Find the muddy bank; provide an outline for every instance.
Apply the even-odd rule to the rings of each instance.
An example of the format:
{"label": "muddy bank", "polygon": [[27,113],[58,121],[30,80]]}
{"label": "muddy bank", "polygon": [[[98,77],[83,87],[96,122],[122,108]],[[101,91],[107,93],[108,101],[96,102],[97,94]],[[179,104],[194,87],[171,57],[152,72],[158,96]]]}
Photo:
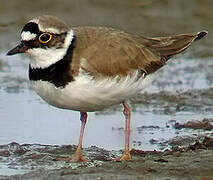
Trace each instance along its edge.
{"label": "muddy bank", "polygon": [[197,179],[201,180],[213,178],[213,138],[205,137],[204,138],[197,140],[192,144],[186,147],[174,146],[171,150],[159,151],[144,151],[132,149],[131,153],[134,159],[130,162],[112,162],[111,159],[118,157],[121,153],[121,151],[108,151],[96,147],[92,147],[84,149],[84,152],[89,161],[82,163],[67,163],[57,160],[61,157],[67,156],[74,153],[76,146],[56,146],[40,145],[36,144],[32,145],[27,144],[23,145],[20,145],[16,143],[11,143],[7,145],[0,145],[0,160],[13,159],[13,161],[9,163],[10,168],[17,168],[24,169],[28,168],[29,173],[26,173],[22,175],[6,176],[0,176],[0,180],[16,180],[20,179],[25,180],[39,180],[43,179],[47,180],[56,179],[61,179],[65,180],[72,179],[89,179],[104,180],[113,179],[117,180],[132,179],[186,179]]}
{"label": "muddy bank", "polygon": [[[198,114],[199,113],[205,114],[205,112],[208,113],[213,113],[213,88],[209,87],[211,88],[205,89],[194,89],[189,91],[181,92],[182,90],[174,92],[165,91],[151,92],[145,90],[145,92],[138,95],[131,99],[130,102],[133,111],[136,112],[143,114],[147,112],[148,111],[152,111],[153,114],[166,114],[171,115],[180,112],[193,112]],[[110,114],[117,111],[121,111],[123,107],[119,106],[115,106],[99,112],[95,113],[98,114]],[[164,81],[164,85],[160,86],[162,87],[164,86],[166,87],[169,82]],[[153,83],[157,85],[161,83],[157,80],[157,81]],[[173,78],[172,76],[171,79]],[[212,81],[211,84],[213,83]]]}

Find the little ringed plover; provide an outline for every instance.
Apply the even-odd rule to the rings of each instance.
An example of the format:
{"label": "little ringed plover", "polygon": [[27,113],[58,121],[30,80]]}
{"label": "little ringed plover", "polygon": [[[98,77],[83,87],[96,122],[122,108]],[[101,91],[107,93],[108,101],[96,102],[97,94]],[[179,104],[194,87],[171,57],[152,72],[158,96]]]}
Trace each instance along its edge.
{"label": "little ringed plover", "polygon": [[56,17],[44,15],[29,21],[23,28],[21,32],[21,43],[6,54],[13,55],[19,53],[24,53],[29,56],[30,60],[29,71],[29,78],[36,93],[48,103],[59,108],[74,110],[80,112],[81,128],[78,146],[75,155],[65,160],[72,162],[86,160],[83,156],[81,152],[83,136],[87,118],[87,112],[98,111],[116,104],[123,104],[126,124],[125,131],[125,148],[123,154],[117,161],[126,160],[131,160],[129,147],[130,125],[130,119],[131,111],[126,101],[139,93],[154,80],[156,72],[165,65],[169,58],[183,51],[190,46],[193,42],[202,38],[207,34],[206,30],[189,34],[182,34],[166,37],[148,38],[105,27],[78,27],[70,28],[62,21]]}

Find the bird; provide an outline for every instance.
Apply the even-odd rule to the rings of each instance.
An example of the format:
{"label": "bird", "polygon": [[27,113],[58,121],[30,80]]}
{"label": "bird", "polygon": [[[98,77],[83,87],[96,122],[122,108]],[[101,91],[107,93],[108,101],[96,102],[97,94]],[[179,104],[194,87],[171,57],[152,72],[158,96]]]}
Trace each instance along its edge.
{"label": "bird", "polygon": [[182,52],[186,49],[195,41],[203,38],[208,33],[205,30],[193,33],[173,35],[166,37],[145,37],[108,27],[79,26],[70,28],[65,22],[55,16],[47,15],[42,15],[29,20],[23,27],[20,34],[21,38],[20,44],[7,52],[8,57],[19,53],[25,53],[29,58],[29,79],[35,92],[45,101],[49,104],[56,107],[80,112],[80,116],[81,126],[78,146],[74,154],[64,160],[68,162],[80,162],[88,160],[82,154],[82,148],[84,132],[87,120],[88,112],[92,112],[99,111],[117,104],[122,104],[124,109],[123,112],[125,119],[125,146],[121,157],[112,160],[119,161],[128,161],[133,160],[130,151],[130,127],[131,109],[127,101],[141,92],[158,77],[157,71],[163,67],[171,57]]}

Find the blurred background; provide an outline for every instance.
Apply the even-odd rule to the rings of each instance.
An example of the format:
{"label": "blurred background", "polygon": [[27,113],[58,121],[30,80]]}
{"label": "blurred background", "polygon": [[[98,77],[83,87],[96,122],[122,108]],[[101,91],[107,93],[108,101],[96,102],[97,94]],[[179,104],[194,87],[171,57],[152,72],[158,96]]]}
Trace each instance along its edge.
{"label": "blurred background", "polygon": [[[103,26],[116,28],[124,31],[151,37],[158,36],[166,36],[181,33],[188,33],[203,30],[208,30],[208,36],[200,41],[195,43],[183,54],[177,56],[170,61],[167,66],[159,72],[159,78],[142,94],[131,100],[133,111],[132,117],[131,138],[132,147],[139,149],[165,149],[171,144],[171,140],[178,137],[185,137],[189,139],[193,139],[200,135],[211,135],[212,132],[200,130],[178,130],[173,127],[174,123],[179,122],[186,122],[190,120],[202,120],[205,118],[212,120],[213,116],[213,34],[213,13],[212,9],[213,5],[213,0],[91,0],[1,0],[0,11],[0,144],[6,144],[14,141],[20,143],[65,144],[77,144],[80,126],[79,113],[71,111],[57,109],[48,105],[33,92],[28,81],[28,59],[23,55],[8,57],[5,55],[8,50],[17,44],[20,39],[19,35],[23,25],[32,18],[44,14],[48,14],[57,16],[65,21],[70,27],[79,26]],[[124,142],[124,119],[121,106],[116,106],[101,112],[95,113],[90,113],[84,140],[84,147],[94,145],[108,149],[122,149]]]}

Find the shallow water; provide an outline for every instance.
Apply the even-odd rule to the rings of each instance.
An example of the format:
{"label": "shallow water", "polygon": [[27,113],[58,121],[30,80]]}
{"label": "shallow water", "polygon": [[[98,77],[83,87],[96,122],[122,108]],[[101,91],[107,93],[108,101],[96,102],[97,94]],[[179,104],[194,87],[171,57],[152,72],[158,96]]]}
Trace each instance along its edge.
{"label": "shallow water", "polygon": [[[71,111],[58,109],[48,105],[33,92],[28,81],[28,59],[24,56],[5,57],[6,51],[18,43],[18,37],[21,26],[31,17],[42,14],[51,14],[59,16],[74,26],[81,25],[110,26],[134,33],[141,33],[148,36],[158,36],[197,31],[206,28],[209,32],[207,38],[195,43],[187,52],[176,57],[167,64],[159,73],[159,77],[150,87],[146,89],[144,94],[133,99],[131,103],[133,109],[131,129],[131,143],[133,148],[147,150],[159,149],[162,150],[169,147],[169,140],[177,136],[196,136],[211,132],[200,130],[178,130],[173,128],[174,122],[185,122],[192,119],[199,120],[213,117],[213,97],[212,92],[213,78],[213,65],[212,36],[213,32],[212,15],[212,1],[203,1],[202,5],[197,1],[190,0],[188,1],[153,1],[150,3],[147,1],[96,1],[64,1],[57,6],[49,6],[50,1],[36,1],[33,6],[27,1],[23,0],[17,1],[10,1],[2,0],[0,10],[0,95],[0,144],[7,144],[11,142],[26,143],[57,144],[61,145],[66,144],[77,144],[80,127],[79,113]],[[90,113],[86,129],[84,141],[84,147],[95,145],[110,150],[115,150],[122,149],[124,144],[124,118],[122,114],[122,109],[119,105],[110,109],[100,112],[94,113]],[[5,170],[6,165],[0,165],[0,174],[12,174],[17,171],[9,171]],[[51,1],[53,5],[58,1]],[[68,7],[72,7],[70,13]],[[20,9],[18,12],[13,9]]]}

